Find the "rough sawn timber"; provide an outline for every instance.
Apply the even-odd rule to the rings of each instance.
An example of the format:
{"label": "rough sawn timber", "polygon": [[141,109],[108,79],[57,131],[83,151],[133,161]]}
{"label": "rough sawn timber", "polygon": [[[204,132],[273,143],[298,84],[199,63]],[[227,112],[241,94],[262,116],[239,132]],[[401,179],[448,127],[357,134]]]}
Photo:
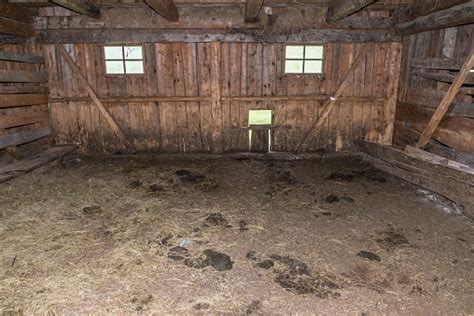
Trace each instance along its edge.
{"label": "rough sawn timber", "polygon": [[469,172],[463,171],[453,167],[449,164],[445,165],[426,161],[415,158],[400,150],[390,147],[362,141],[355,141],[361,151],[369,155],[369,161],[377,168],[411,183],[441,195],[465,207],[465,214],[471,217],[474,216],[474,180],[473,169]]}

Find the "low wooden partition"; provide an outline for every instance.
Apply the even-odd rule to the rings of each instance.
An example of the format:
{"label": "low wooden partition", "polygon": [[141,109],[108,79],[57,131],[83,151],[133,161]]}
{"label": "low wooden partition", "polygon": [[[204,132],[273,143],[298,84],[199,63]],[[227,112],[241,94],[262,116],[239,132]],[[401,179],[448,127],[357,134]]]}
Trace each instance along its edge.
{"label": "low wooden partition", "polygon": [[377,168],[411,183],[441,195],[463,206],[465,215],[474,219],[474,169],[467,165],[450,160],[408,145],[404,152],[393,147],[362,141],[357,141],[357,145],[362,152],[368,155],[369,161]]}
{"label": "low wooden partition", "polygon": [[20,46],[6,45],[0,47],[0,150],[5,149],[12,154],[14,159],[19,159],[18,154],[18,146],[35,141],[50,135],[49,121],[47,79],[47,75],[44,69],[44,61],[40,48],[33,46]]}
{"label": "low wooden partition", "polygon": [[23,145],[46,139],[52,134],[48,104],[47,73],[46,75],[41,49],[35,46],[2,45],[0,49],[0,151],[6,151],[14,161],[0,167],[0,182],[11,179],[23,173],[34,169],[67,153],[74,147],[52,148],[47,148],[46,151],[29,152],[26,156],[22,150]]}

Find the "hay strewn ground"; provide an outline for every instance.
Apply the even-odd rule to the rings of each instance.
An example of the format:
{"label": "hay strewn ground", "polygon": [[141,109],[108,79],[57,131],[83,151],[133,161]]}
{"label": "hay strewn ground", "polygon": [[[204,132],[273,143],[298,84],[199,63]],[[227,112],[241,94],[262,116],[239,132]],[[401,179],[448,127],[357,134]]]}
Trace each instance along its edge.
{"label": "hay strewn ground", "polygon": [[[50,166],[0,186],[0,312],[18,312],[26,314],[53,313],[127,314],[132,313],[236,313],[401,314],[462,314],[474,311],[474,233],[472,221],[457,215],[447,214],[428,201],[412,186],[369,168],[356,157],[340,157],[307,161],[261,161],[226,159],[193,161],[146,156],[124,157],[70,158],[61,165]],[[211,250],[223,254],[208,259]],[[233,263],[221,263],[227,254]]]}

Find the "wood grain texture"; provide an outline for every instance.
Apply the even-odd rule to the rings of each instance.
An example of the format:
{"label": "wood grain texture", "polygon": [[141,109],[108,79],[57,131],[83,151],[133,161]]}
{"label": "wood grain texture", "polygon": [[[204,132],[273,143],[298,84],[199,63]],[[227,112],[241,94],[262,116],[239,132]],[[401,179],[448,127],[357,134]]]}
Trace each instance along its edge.
{"label": "wood grain texture", "polygon": [[474,216],[474,175],[468,172],[430,161],[425,161],[407,154],[403,151],[391,147],[365,142],[356,142],[360,149],[372,157],[368,160],[373,163],[375,167],[416,185],[437,193],[465,207],[466,214],[470,216]]}
{"label": "wood grain texture", "polygon": [[92,100],[97,106],[99,110],[102,115],[106,120],[115,133],[120,139],[126,143],[128,143],[128,139],[122,130],[118,125],[114,119],[100,101],[97,96],[94,90],[90,84],[70,56],[65,50],[63,46],[57,46],[59,54],[62,56],[72,71],[78,78],[84,86]]}
{"label": "wood grain texture", "polygon": [[[394,136],[394,143],[402,149],[407,145],[415,146],[421,133],[446,94],[456,74],[456,68],[460,68],[474,47],[474,24],[447,29],[420,33],[405,37],[403,46],[401,75]],[[474,118],[474,109],[472,95],[462,87],[460,91],[455,97],[440,125],[425,149],[452,159],[461,159],[474,154],[474,144],[471,136],[473,132],[463,126]],[[434,80],[426,77],[432,74],[444,78],[449,77],[449,82]]]}
{"label": "wood grain texture", "polygon": [[[248,125],[248,111],[255,109],[272,109],[275,125],[291,125],[291,129],[279,129],[272,131],[272,151],[292,151],[315,120],[321,116],[323,104],[334,94],[347,69],[365,45],[335,43],[325,45],[324,75],[289,75],[284,73],[285,45],[280,43],[217,43],[164,43],[144,44],[145,74],[136,76],[117,76],[105,75],[103,47],[96,44],[75,44],[67,46],[69,53],[96,90],[98,98],[115,119],[126,135],[140,151],[185,152],[203,152],[248,151],[248,131],[240,128]],[[310,151],[320,148],[335,148],[338,131],[344,148],[350,148],[353,139],[373,139],[377,141],[382,138],[385,106],[386,85],[375,82],[378,75],[383,81],[389,69],[390,51],[388,44],[369,44],[369,58],[358,67],[357,82],[352,79],[336,101],[336,105],[340,110],[328,116],[318,133],[312,133],[304,147],[303,151]],[[55,128],[55,139],[60,143],[81,143],[81,150],[88,152],[123,150],[103,117],[97,114],[97,107],[89,101],[88,94],[68,71],[68,65],[61,61],[53,46],[45,45],[45,57],[48,71],[52,114],[52,122]],[[373,67],[374,52],[379,45],[385,45],[384,50],[377,50],[380,61]],[[352,56],[348,61],[345,56]]]}
{"label": "wood grain texture", "polygon": [[474,53],[473,51],[466,60],[451,86],[443,99],[440,103],[421,135],[416,147],[421,149],[425,147],[441,121],[447,112],[452,102],[469,74],[471,69],[474,64]]}

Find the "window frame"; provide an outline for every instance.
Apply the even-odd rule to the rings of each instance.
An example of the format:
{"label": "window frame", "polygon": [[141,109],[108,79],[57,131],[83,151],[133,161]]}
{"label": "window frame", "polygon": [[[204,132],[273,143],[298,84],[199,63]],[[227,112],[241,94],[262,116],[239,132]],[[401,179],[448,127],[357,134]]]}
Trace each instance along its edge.
{"label": "window frame", "polygon": [[[113,45],[103,44],[103,51],[104,73],[107,78],[107,76],[116,77],[125,76],[129,77],[134,76],[146,76],[145,57],[145,52],[143,44],[111,44]],[[141,47],[142,51],[142,59],[125,59],[125,47]],[[122,47],[122,53],[123,59],[107,59],[105,51],[106,47]],[[126,73],[126,61],[141,61],[143,68],[143,73]],[[121,61],[123,64],[124,73],[107,73],[107,61]]]}
{"label": "window frame", "polygon": [[[324,44],[315,44],[296,43],[286,44],[285,43],[284,58],[283,76],[312,76],[324,78],[325,73],[324,72],[325,64],[326,60],[325,55],[325,48],[326,48]],[[299,73],[286,73],[286,60],[295,61],[303,61],[303,72]],[[303,46],[303,58],[286,58],[286,46]],[[305,61],[321,61],[321,73],[304,73],[305,65]],[[322,54],[323,52],[322,58],[306,58],[305,53],[306,55],[306,47],[312,47],[310,46],[317,47],[322,47]]]}

